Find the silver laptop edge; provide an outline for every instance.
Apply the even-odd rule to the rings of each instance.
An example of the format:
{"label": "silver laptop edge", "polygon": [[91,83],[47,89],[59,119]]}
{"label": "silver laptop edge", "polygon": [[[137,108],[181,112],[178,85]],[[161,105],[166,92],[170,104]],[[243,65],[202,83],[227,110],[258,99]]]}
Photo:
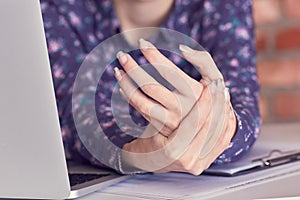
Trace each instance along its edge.
{"label": "silver laptop edge", "polygon": [[71,192],[61,133],[58,116],[47,48],[39,0],[0,0],[0,7],[0,96],[0,158],[1,162],[0,173],[0,198],[55,199],[75,198],[87,194],[100,188],[117,182],[128,177],[114,175],[114,179],[107,181]]}

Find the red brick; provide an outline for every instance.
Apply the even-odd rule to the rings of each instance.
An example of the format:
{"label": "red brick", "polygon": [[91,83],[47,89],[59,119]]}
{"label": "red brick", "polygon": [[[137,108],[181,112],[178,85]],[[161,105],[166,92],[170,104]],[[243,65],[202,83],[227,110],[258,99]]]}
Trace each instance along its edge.
{"label": "red brick", "polygon": [[300,91],[293,91],[295,92],[291,92],[279,93],[274,96],[274,103],[273,101],[274,109],[274,113],[277,117],[277,119],[286,120],[300,120],[300,105],[299,107],[300,101]]}
{"label": "red brick", "polygon": [[259,106],[261,114],[263,121],[269,121],[268,118],[269,118],[269,114],[268,103],[266,99],[265,95],[261,94],[260,97]]}
{"label": "red brick", "polygon": [[[292,27],[280,30],[277,35],[276,38],[276,48],[281,50],[294,49],[299,49],[300,51],[300,26],[298,27]],[[300,13],[300,10],[299,11]]]}
{"label": "red brick", "polygon": [[300,0],[285,0],[284,3],[284,12],[286,16],[290,19],[294,19],[295,20],[300,19]]}
{"label": "red brick", "polygon": [[258,52],[262,52],[266,50],[267,44],[267,32],[264,32],[266,31],[260,29],[256,29],[256,45]]}
{"label": "red brick", "polygon": [[297,86],[300,86],[300,58],[296,58],[292,59],[284,58],[286,59],[276,59],[264,61],[259,61],[258,64],[258,75],[261,83],[263,87],[267,87],[274,88],[278,87],[281,88],[289,88]]}
{"label": "red brick", "polygon": [[254,3],[254,17],[257,24],[275,23],[278,22],[281,16],[281,12],[279,2],[279,0],[255,0]]}

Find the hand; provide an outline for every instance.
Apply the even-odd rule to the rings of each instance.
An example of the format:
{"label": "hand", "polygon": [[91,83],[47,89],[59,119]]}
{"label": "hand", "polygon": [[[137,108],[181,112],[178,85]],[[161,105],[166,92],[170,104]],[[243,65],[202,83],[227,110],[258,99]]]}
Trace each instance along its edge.
{"label": "hand", "polygon": [[[159,83],[152,77],[148,74],[133,60],[131,56],[120,51],[117,56],[121,64],[128,74],[126,74],[121,70],[116,73],[116,77],[125,96],[129,102],[135,109],[141,113],[143,117],[149,121],[163,135],[167,136],[175,130],[183,119],[189,112],[202,93],[203,87],[199,82],[191,78],[157,50],[152,44],[144,40],[141,40],[141,44],[145,44],[141,49],[144,55],[147,59],[158,71],[160,75],[176,88],[174,91],[170,91]],[[143,91],[146,94],[152,98],[146,96],[133,85],[129,77],[134,80]]]}
{"label": "hand", "polygon": [[[208,117],[203,123],[204,125],[197,133],[187,148],[187,149],[181,157],[171,164],[159,170],[155,171],[157,173],[167,172],[174,171],[190,173],[194,175],[199,175],[212,164],[223,151],[228,147],[232,137],[235,131],[236,120],[229,106],[226,106],[225,120],[219,133],[214,128],[218,127],[211,127],[213,115],[212,111],[211,113],[212,108],[206,111],[210,112]],[[209,102],[211,97],[209,90],[206,86],[204,92],[201,99],[199,99],[199,104],[201,100],[204,104]],[[187,120],[190,116],[189,114],[186,118]],[[182,124],[187,122],[183,121]],[[229,102],[225,103],[228,105]],[[192,109],[191,113],[194,111]]]}
{"label": "hand", "polygon": [[[165,172],[174,171],[190,173],[196,175],[202,174],[203,170],[207,169],[210,165],[228,146],[232,136],[235,131],[235,119],[231,109],[227,105],[226,116],[226,121],[227,125],[224,127],[215,144],[213,144],[213,150],[201,157],[202,152],[207,146],[207,139],[209,135],[210,124],[212,116],[211,107],[207,107],[207,111],[201,110],[206,113],[210,113],[208,118],[203,121],[204,126],[200,128],[201,124],[197,127],[196,123],[191,123],[194,119],[200,117],[196,114],[200,109],[193,108],[186,118],[182,122],[179,127],[170,137],[166,137],[160,134],[155,134],[148,138],[139,138],[124,146],[123,149],[131,154],[126,153],[122,155],[123,159],[127,166],[133,165],[137,168],[158,173]],[[199,104],[210,105],[211,97],[208,87],[205,87],[201,98],[199,100]],[[147,131],[155,132],[152,127],[143,133],[149,135]],[[194,130],[198,130],[196,135]],[[209,145],[207,149],[212,149]],[[158,151],[161,149],[165,149],[162,151]]]}
{"label": "hand", "polygon": [[[182,48],[184,57],[193,64],[197,66],[203,77],[202,83],[196,82],[185,74],[166,58],[149,42],[141,41],[146,43],[147,48],[141,47],[143,53],[150,63],[158,70],[160,74],[176,88],[175,92],[171,92],[159,84],[139,67],[129,55],[123,53],[118,55],[120,62],[126,71],[130,76],[142,89],[145,93],[155,100],[150,99],[137,90],[130,81],[127,76],[123,71],[117,71],[116,75],[125,96],[131,104],[149,120],[150,124],[143,134],[144,138],[139,138],[124,146],[124,150],[136,153],[135,156],[127,154],[125,160],[133,165],[146,170],[159,172],[176,171],[186,172],[194,174],[199,174],[211,164],[227,147],[235,131],[236,120],[230,104],[228,91],[224,94],[223,78],[221,74],[218,70],[209,54],[205,52],[195,51],[187,47]],[[178,124],[165,126],[163,120],[160,120],[163,112],[167,112],[167,119],[173,116]],[[187,106],[183,108],[183,112],[179,114],[178,110],[174,110],[174,99],[177,100],[175,105],[179,106],[183,105],[187,102]],[[164,133],[157,134],[157,124],[163,124],[163,129]],[[157,114],[154,119],[159,122],[152,124],[152,113]],[[160,112],[148,112],[153,108],[158,107]],[[156,87],[145,87],[145,83],[150,83]],[[147,158],[139,156],[137,156],[142,153],[147,153]],[[180,84],[177,77],[180,77],[185,84]],[[215,124],[219,125],[216,128],[211,126]],[[130,72],[135,70],[135,74]],[[189,94],[187,91],[193,91]],[[227,101],[224,100],[227,95]],[[156,63],[164,63],[159,65]]]}

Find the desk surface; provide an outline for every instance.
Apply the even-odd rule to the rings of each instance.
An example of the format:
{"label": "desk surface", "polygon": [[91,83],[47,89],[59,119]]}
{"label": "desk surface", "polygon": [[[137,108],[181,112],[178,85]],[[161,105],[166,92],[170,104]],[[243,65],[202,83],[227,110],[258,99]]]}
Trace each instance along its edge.
{"label": "desk surface", "polygon": [[[170,174],[172,173],[157,175],[143,175],[135,177],[84,197],[80,200],[104,199],[102,200],[110,199],[128,199],[132,200],[151,199],[201,199],[240,199],[274,198],[300,196],[300,192],[299,188],[300,182],[300,169],[299,162],[288,165],[274,168],[272,170],[268,169],[271,176],[265,177],[266,172],[263,171],[252,174],[230,178],[206,176],[193,177],[183,174]],[[287,148],[293,146],[300,146],[300,123],[291,123],[289,124],[269,124],[263,126],[259,142],[263,142],[267,145],[273,145],[275,146],[284,143]],[[199,196],[185,194],[182,185],[185,178],[192,182],[198,183],[196,182],[205,181],[209,185],[216,185],[216,192],[205,195]],[[169,197],[160,194],[157,189],[162,186],[165,186],[166,192],[168,189],[179,192],[181,188],[182,192],[182,197],[169,195]],[[145,185],[152,184],[149,189],[144,191],[140,191],[139,195],[134,192],[139,191],[139,185],[133,185],[140,179],[144,179]],[[236,186],[221,190],[219,189],[228,183],[236,182]],[[176,177],[177,176],[176,184],[169,188],[168,187],[171,181],[170,176],[173,182]],[[161,176],[160,182],[155,183],[157,176]],[[133,192],[124,193],[124,191],[133,190]],[[157,188],[150,188],[155,184]],[[166,180],[170,180],[169,184]],[[145,182],[147,179],[149,183]]]}

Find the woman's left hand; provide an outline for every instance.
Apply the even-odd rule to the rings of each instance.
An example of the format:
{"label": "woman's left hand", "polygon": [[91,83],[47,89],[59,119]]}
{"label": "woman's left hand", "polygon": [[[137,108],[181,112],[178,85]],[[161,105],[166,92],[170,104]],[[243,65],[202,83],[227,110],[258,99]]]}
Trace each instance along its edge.
{"label": "woman's left hand", "polygon": [[[189,112],[199,98],[203,90],[202,84],[191,78],[181,70],[167,58],[158,51],[150,42],[141,39],[140,43],[142,52],[149,62],[153,65],[163,78],[169,82],[176,90],[171,91],[159,83],[141,68],[130,55],[120,51],[117,56],[120,63],[126,71],[126,75],[122,70],[115,69],[115,75],[120,84],[121,90],[128,101],[136,110],[165,136],[167,136],[174,131]],[[137,84],[148,97],[141,92],[136,86],[132,84],[130,78],[136,82]]]}

